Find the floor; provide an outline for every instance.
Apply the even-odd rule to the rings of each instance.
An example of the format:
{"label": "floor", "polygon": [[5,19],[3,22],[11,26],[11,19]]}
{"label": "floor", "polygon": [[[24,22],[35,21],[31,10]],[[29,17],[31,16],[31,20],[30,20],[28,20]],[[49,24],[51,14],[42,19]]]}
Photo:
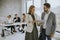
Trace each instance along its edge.
{"label": "floor", "polygon": [[[25,40],[25,33],[22,33],[17,30],[17,33],[11,34],[7,31],[5,31],[5,35],[7,35],[5,37],[1,37],[1,34],[0,36],[0,40]],[[53,40],[60,40],[60,33],[58,33],[56,32],[54,36],[55,37],[51,39]],[[38,26],[38,30],[39,32],[39,28]],[[1,32],[1,31],[0,30],[0,32]]]}

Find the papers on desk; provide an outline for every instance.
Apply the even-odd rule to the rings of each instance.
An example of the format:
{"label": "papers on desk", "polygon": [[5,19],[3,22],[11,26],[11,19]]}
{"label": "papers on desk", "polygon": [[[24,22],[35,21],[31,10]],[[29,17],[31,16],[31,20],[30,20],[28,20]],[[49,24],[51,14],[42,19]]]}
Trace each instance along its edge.
{"label": "papers on desk", "polygon": [[[14,24],[10,23],[4,24],[5,23],[1,24],[0,25],[1,26],[6,26],[17,25],[27,24],[27,22],[18,22],[16,23],[12,23]],[[43,20],[37,20],[38,23],[43,23],[45,21]]]}
{"label": "papers on desk", "polygon": [[25,22],[21,22],[23,23],[17,23],[9,24],[11,23],[5,24],[0,24],[2,26],[6,26],[17,25],[28,24]]}

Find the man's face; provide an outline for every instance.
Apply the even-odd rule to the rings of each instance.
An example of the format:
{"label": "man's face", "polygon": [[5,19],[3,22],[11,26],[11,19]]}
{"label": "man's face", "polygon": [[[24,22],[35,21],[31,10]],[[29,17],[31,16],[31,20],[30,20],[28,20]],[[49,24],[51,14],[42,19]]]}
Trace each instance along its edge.
{"label": "man's face", "polygon": [[48,12],[49,8],[47,8],[44,4],[44,12]]}
{"label": "man's face", "polygon": [[18,17],[16,14],[15,17]]}

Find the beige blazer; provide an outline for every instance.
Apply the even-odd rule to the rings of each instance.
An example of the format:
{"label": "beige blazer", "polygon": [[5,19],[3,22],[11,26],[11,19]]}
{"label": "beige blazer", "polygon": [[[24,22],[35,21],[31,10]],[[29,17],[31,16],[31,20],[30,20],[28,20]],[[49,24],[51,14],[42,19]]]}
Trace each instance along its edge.
{"label": "beige blazer", "polygon": [[[33,31],[33,27],[34,27],[32,22],[30,24],[29,21],[34,21],[33,20],[31,16],[32,15],[27,14],[26,17],[27,27],[26,31],[30,33]],[[40,20],[40,17],[36,14],[34,14],[35,18],[35,20]],[[36,24],[37,24],[37,23],[36,22]]]}

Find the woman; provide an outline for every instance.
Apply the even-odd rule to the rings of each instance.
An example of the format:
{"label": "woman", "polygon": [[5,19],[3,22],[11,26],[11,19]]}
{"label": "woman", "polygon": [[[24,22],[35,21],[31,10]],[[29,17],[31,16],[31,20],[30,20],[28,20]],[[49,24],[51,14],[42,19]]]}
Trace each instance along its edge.
{"label": "woman", "polygon": [[[12,24],[13,22],[10,14],[9,16],[8,14],[7,18],[7,22],[8,24]],[[12,26],[5,26],[5,27],[10,28],[11,27],[11,32],[13,35],[13,32],[16,32],[14,25],[10,25]]]}
{"label": "woman", "polygon": [[[24,12],[22,15],[22,22],[25,23],[26,21],[26,16]],[[26,32],[24,31],[24,27],[28,25],[26,24],[22,24],[22,30],[21,28],[22,32],[22,33]]]}
{"label": "woman", "polygon": [[36,25],[36,20],[37,16],[34,14],[35,10],[35,6],[31,5],[29,9],[29,11],[26,18],[27,18],[27,27],[26,31],[25,40],[38,40],[38,31]]}
{"label": "woman", "polygon": [[[13,21],[14,23],[18,23],[22,21],[21,20],[19,16],[17,15],[19,14],[15,14],[15,18],[14,16]],[[20,28],[20,25],[16,25],[16,27],[19,27],[18,30],[20,32],[21,32]]]}

